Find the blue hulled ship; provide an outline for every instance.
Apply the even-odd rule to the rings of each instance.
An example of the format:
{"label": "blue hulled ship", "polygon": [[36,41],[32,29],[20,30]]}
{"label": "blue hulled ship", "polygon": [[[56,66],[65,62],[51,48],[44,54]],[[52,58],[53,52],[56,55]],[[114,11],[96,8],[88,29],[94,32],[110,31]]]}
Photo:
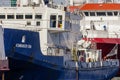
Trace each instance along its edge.
{"label": "blue hulled ship", "polygon": [[108,80],[114,77],[118,71],[119,67],[119,62],[117,59],[111,60],[102,60],[101,57],[101,50],[94,49],[89,46],[93,44],[89,42],[88,41],[87,47],[82,47],[81,44],[81,40],[80,40],[82,36],[80,30],[80,26],[79,22],[81,18],[77,11],[77,10],[71,14],[68,9],[67,12],[64,7],[60,5],[55,5],[50,2],[48,3],[50,4],[45,4],[44,1],[40,0],[32,1],[28,2],[24,0],[18,0],[17,3],[16,7],[0,7],[0,20],[2,28],[0,28],[1,35],[1,59],[0,61],[5,65],[1,65],[0,68],[1,72],[5,70],[5,75],[1,76],[3,77],[7,80]]}

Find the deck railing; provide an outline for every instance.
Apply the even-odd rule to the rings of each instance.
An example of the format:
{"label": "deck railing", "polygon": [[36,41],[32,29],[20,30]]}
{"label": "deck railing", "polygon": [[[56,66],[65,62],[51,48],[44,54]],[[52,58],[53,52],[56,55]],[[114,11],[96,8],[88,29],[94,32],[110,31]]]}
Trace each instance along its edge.
{"label": "deck railing", "polygon": [[119,37],[120,33],[120,32],[116,31],[118,32],[113,31],[115,32],[111,32],[102,30],[87,30],[83,31],[83,37],[90,38],[97,38],[95,37],[100,38],[120,38],[120,35]]}
{"label": "deck railing", "polygon": [[83,68],[93,68],[106,67],[110,67],[108,66],[112,67],[116,67],[114,66],[118,67],[119,65],[119,60],[115,59],[109,59],[104,61],[90,62],[77,62],[78,67],[77,65],[76,67],[76,62],[74,61],[66,61],[66,62],[65,66],[70,68],[74,68],[77,67],[82,69]]}

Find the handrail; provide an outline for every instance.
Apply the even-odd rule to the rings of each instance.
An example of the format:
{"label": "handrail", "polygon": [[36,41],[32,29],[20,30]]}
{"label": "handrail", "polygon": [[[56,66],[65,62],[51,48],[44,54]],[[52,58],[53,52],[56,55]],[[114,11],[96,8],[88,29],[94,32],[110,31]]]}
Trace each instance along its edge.
{"label": "handrail", "polygon": [[[109,59],[105,61],[89,62],[78,62],[78,68],[82,69],[85,68],[93,68],[106,67],[110,67],[108,66],[113,67],[119,67],[119,60],[117,59]],[[67,61],[65,66],[67,67],[74,68],[77,66],[75,64],[77,63],[74,61]]]}
{"label": "handrail", "polygon": [[[102,33],[102,31],[103,31],[103,37],[106,37],[106,38],[113,38],[114,37],[114,38],[120,38],[119,34],[120,35],[120,32],[109,32],[109,31],[104,31],[104,30],[85,30],[85,31],[83,31],[84,32],[83,35],[85,37],[89,38],[90,36],[91,38],[100,37]],[[106,35],[104,35],[105,33],[106,32]],[[95,34],[93,35],[93,33]],[[100,32],[100,34],[99,33]],[[95,36],[94,36],[95,35]],[[98,35],[98,36],[97,35]]]}

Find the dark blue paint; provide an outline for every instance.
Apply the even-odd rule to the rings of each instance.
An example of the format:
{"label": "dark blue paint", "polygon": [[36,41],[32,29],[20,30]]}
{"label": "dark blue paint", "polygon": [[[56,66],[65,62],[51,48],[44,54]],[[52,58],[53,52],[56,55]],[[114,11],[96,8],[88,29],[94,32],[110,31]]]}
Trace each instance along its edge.
{"label": "dark blue paint", "polygon": [[[111,79],[115,74],[118,70],[118,67],[108,67],[88,69],[80,69],[77,72],[75,68],[69,69],[70,68],[65,68],[63,64],[63,57],[57,56],[46,56],[42,55],[42,53],[40,49],[39,34],[38,32],[27,31],[23,30],[8,29],[4,29],[4,35],[5,51],[6,55],[9,59],[9,61],[10,71],[6,72],[5,80],[76,80],[78,75],[79,80],[104,80]],[[28,44],[32,45],[32,48],[19,48],[15,46],[17,43],[22,44]],[[26,40],[25,43],[23,43],[21,42],[23,34],[24,35],[26,36]]]}

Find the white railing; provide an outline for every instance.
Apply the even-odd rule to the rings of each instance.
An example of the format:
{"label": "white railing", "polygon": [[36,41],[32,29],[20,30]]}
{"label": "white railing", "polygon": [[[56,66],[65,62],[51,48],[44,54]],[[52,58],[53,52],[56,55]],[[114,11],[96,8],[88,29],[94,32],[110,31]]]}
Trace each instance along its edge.
{"label": "white railing", "polygon": [[64,52],[64,49],[62,48],[52,47],[48,47],[47,50],[47,55],[52,56],[63,56]]}
{"label": "white railing", "polygon": [[[78,64],[78,68],[82,68],[80,69],[85,68],[93,68],[106,67],[110,67],[108,66],[112,67],[116,67],[114,66],[118,67],[119,65],[119,60],[115,59],[112,59],[103,61],[91,62],[77,62]],[[66,61],[65,63],[67,64],[64,66],[71,68],[75,68],[76,66],[76,62],[74,61]]]}
{"label": "white railing", "polygon": [[34,31],[40,31],[44,28],[38,27],[37,27],[34,25],[29,25],[19,24],[0,24],[1,25],[2,25],[4,29],[5,28],[18,29],[25,30]]}
{"label": "white railing", "polygon": [[108,35],[109,38],[120,38],[120,32],[110,32]]}
{"label": "white railing", "polygon": [[120,32],[112,32],[101,30],[85,30],[87,31],[83,31],[83,37],[92,38],[120,38]]}
{"label": "white railing", "polygon": [[[68,31],[66,30],[65,29],[63,24],[62,27],[63,28],[59,28],[57,25],[54,27],[50,27],[50,23],[49,22],[51,21],[47,20],[46,21],[44,20],[40,20],[40,24],[38,27],[35,23],[37,22],[35,21],[30,21],[31,24],[29,25],[28,26],[26,20],[20,21],[16,22],[18,21],[14,22],[13,20],[14,23],[13,24],[11,20],[11,22],[6,20],[5,20],[1,23],[0,21],[0,25],[1,25],[5,28],[12,28],[19,29],[28,30],[35,31],[39,31],[43,29],[47,29],[47,30],[55,32],[54,31],[58,32],[61,31]],[[43,24],[46,23],[48,24]],[[21,22],[23,23],[20,23]]]}

